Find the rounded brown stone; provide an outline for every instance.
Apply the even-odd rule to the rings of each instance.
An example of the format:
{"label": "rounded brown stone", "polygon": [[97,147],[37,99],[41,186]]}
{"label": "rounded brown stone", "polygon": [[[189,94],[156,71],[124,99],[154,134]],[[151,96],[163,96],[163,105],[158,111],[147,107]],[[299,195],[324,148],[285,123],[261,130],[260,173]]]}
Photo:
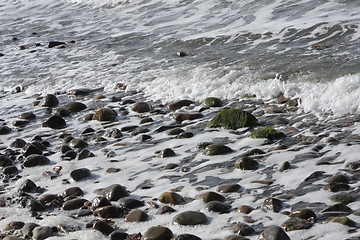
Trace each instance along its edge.
{"label": "rounded brown stone", "polygon": [[225,201],[225,197],[215,192],[209,191],[211,192],[206,192],[198,195],[197,198],[201,199],[206,203],[210,202],[211,201],[216,201],[223,202]]}
{"label": "rounded brown stone", "polygon": [[92,119],[94,120],[101,121],[114,121],[116,118],[117,117],[117,113],[112,109],[108,108],[99,108],[101,109],[97,109],[94,114]]}
{"label": "rounded brown stone", "polygon": [[145,240],[170,240],[173,236],[173,235],[172,231],[168,228],[160,226],[156,226],[148,229],[144,234],[142,239]]}
{"label": "rounded brown stone", "polygon": [[128,222],[142,222],[147,220],[148,219],[148,215],[143,211],[139,209],[135,209],[128,213],[125,217],[125,221]]}
{"label": "rounded brown stone", "polygon": [[241,188],[242,187],[238,184],[222,184],[224,185],[220,185],[217,189],[217,191],[223,193],[238,192]]}
{"label": "rounded brown stone", "polygon": [[248,214],[254,210],[254,208],[250,206],[246,205],[241,205],[238,209],[239,212],[246,214]]}
{"label": "rounded brown stone", "polygon": [[83,205],[84,207],[84,203],[88,202],[88,200],[81,198],[74,198],[76,199],[71,199],[63,203],[62,208],[64,210],[73,210],[81,208]]}
{"label": "rounded brown stone", "polygon": [[136,103],[132,106],[131,110],[135,112],[142,113],[151,111],[151,105],[145,102],[137,102],[139,103]]}
{"label": "rounded brown stone", "polygon": [[109,206],[105,206],[97,208],[94,212],[93,214],[96,216],[103,218],[117,218],[123,216],[124,210],[116,206],[110,205]]}
{"label": "rounded brown stone", "polygon": [[159,200],[160,202],[168,204],[176,205],[185,203],[185,201],[183,197],[179,194],[174,192],[165,192],[160,195]]}
{"label": "rounded brown stone", "polygon": [[106,235],[108,235],[114,231],[114,228],[112,227],[107,223],[103,221],[96,221],[93,225],[93,229],[97,230]]}

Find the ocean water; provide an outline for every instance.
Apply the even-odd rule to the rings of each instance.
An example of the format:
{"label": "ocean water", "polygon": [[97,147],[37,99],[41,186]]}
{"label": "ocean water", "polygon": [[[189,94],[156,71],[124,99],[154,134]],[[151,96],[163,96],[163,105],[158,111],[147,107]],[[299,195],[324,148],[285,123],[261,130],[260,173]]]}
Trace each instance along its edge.
{"label": "ocean water", "polygon": [[[129,89],[143,90],[149,98],[166,103],[175,99],[187,98],[197,100],[210,96],[232,99],[254,94],[259,98],[271,98],[281,93],[289,97],[300,97],[303,111],[319,114],[343,115],[360,113],[360,40],[360,2],[356,0],[242,0],[75,0],[3,0],[0,4],[0,51],[4,56],[0,57],[1,91],[9,91],[19,85],[28,93],[40,92],[47,93],[78,87],[104,87],[110,91],[118,83],[125,83]],[[47,48],[49,41],[66,41],[65,48]],[[188,53],[185,57],[176,56],[178,52]]]}

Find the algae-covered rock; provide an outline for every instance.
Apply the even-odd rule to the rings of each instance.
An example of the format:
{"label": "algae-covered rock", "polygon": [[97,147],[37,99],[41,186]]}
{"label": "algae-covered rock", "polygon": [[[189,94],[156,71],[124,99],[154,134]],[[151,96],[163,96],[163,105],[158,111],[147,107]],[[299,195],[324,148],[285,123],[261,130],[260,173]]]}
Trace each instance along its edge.
{"label": "algae-covered rock", "polygon": [[260,128],[254,131],[250,134],[250,137],[255,138],[266,138],[271,140],[278,139],[286,137],[287,136],[283,133],[270,127],[262,127],[264,128]]}
{"label": "algae-covered rock", "polygon": [[358,224],[357,223],[345,216],[341,216],[339,217],[331,217],[327,218],[325,222],[334,222],[349,226],[350,227],[354,227]]}
{"label": "algae-covered rock", "polygon": [[213,97],[209,97],[205,99],[204,99],[202,103],[202,106],[207,107],[220,107],[222,106],[222,102],[219,98]]}
{"label": "algae-covered rock", "polygon": [[331,196],[329,198],[331,201],[341,203],[346,205],[350,203],[355,201],[356,199],[353,194],[346,193],[340,192],[342,193],[338,193]]}
{"label": "algae-covered rock", "polygon": [[208,128],[212,128],[221,127],[225,129],[231,129],[235,130],[239,128],[255,126],[257,124],[257,120],[255,116],[248,112],[244,111],[240,109],[224,109],[219,113],[208,123],[206,127]]}

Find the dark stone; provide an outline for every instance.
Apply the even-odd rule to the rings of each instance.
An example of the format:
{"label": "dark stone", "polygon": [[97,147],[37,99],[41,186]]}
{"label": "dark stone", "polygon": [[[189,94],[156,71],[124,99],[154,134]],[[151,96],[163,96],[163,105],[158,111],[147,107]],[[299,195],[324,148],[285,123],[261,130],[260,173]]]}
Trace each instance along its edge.
{"label": "dark stone", "polygon": [[186,211],[181,213],[180,213],[175,216],[172,221],[173,224],[184,225],[195,225],[204,224],[208,222],[208,220],[205,214],[201,212],[193,211]]}
{"label": "dark stone", "polygon": [[95,155],[87,149],[82,149],[79,153],[77,157],[78,161],[79,160],[85,159],[90,157],[94,157]]}
{"label": "dark stone", "polygon": [[120,130],[124,132],[130,132],[136,129],[137,128],[139,127],[136,125],[129,125],[131,126],[126,126],[121,128]]}
{"label": "dark stone", "polygon": [[61,117],[66,117],[70,115],[70,113],[68,109],[61,107],[53,109],[52,113],[53,115],[57,115]]}
{"label": "dark stone", "polygon": [[236,161],[234,165],[234,168],[238,169],[247,170],[254,170],[258,169],[258,165],[259,165],[257,161],[250,157],[244,156],[242,157],[241,157],[237,160]]}
{"label": "dark stone", "polygon": [[339,216],[348,215],[352,213],[354,211],[343,203],[338,203],[333,205],[332,205],[322,210],[321,212],[323,215],[332,216]]}
{"label": "dark stone", "polygon": [[211,211],[221,213],[226,213],[230,212],[231,206],[231,205],[218,201],[211,201],[207,203],[205,207],[208,211]]}
{"label": "dark stone", "polygon": [[170,240],[173,236],[173,235],[172,231],[168,228],[160,226],[156,226],[148,229],[147,230],[144,234],[142,238],[142,240]]}
{"label": "dark stone", "polygon": [[43,98],[39,104],[40,106],[45,107],[56,107],[59,103],[58,99],[55,95],[51,94],[46,95],[44,98]]}
{"label": "dark stone", "polygon": [[101,190],[98,194],[105,197],[111,201],[116,201],[123,197],[127,197],[129,194],[125,188],[125,187],[122,186],[118,184],[114,184],[110,186]]}
{"label": "dark stone", "polygon": [[107,108],[101,108],[96,110],[93,116],[93,120],[102,121],[114,121],[116,119],[117,115],[117,114],[113,109]]}
{"label": "dark stone", "polygon": [[67,200],[67,201],[63,203],[62,208],[64,210],[73,210],[78,209],[84,206],[84,203],[88,202],[88,200],[81,198],[75,198],[73,199]]}
{"label": "dark stone", "polygon": [[109,224],[104,221],[101,221],[100,220],[96,221],[93,225],[93,229],[97,230],[106,235],[107,235],[111,234],[114,230],[114,228],[109,225]]}
{"label": "dark stone", "polygon": [[357,198],[358,197],[353,194],[344,192],[342,192],[333,195],[329,197],[330,200],[334,202],[342,203],[346,205],[352,202],[356,201]]}
{"label": "dark stone", "polygon": [[25,205],[26,208],[30,208],[28,209],[33,212],[37,212],[45,210],[45,206],[39,201],[33,199],[29,199],[29,201],[28,199]]}
{"label": "dark stone", "polygon": [[338,183],[349,184],[350,180],[351,179],[347,176],[342,174],[339,174],[332,176],[328,179],[327,178],[327,182],[332,183]]}
{"label": "dark stone", "polygon": [[265,199],[263,204],[262,207],[262,208],[266,210],[270,210],[276,212],[280,212],[280,211],[282,208],[282,201],[278,199],[270,197],[270,198]]}
{"label": "dark stone", "polygon": [[298,210],[293,210],[289,215],[289,217],[294,218],[299,218],[308,220],[312,222],[315,222],[317,218],[315,212],[310,209],[296,209]]}
{"label": "dark stone", "polygon": [[169,206],[165,206],[167,205],[160,207],[157,212],[157,214],[162,215],[168,213],[172,213],[177,211],[173,208]]}
{"label": "dark stone", "polygon": [[165,149],[160,152],[160,157],[163,158],[168,157],[172,157],[176,155],[174,151],[172,149],[168,148]]}
{"label": "dark stone", "polygon": [[32,121],[36,119],[36,115],[32,112],[25,112],[27,113],[23,113],[17,118],[22,119],[23,119],[27,120]]}
{"label": "dark stone", "polygon": [[30,121],[26,120],[15,120],[12,124],[13,126],[18,127],[24,127],[30,123]]}
{"label": "dark stone", "polygon": [[146,128],[138,128],[133,131],[131,133],[132,136],[137,136],[138,134],[145,133],[149,132],[150,130]]}
{"label": "dark stone", "polygon": [[234,232],[233,233],[244,236],[248,236],[253,234],[255,233],[255,229],[254,229],[250,226],[246,224],[242,223],[236,223],[231,226],[230,225],[230,229]]}
{"label": "dark stone", "polygon": [[184,132],[180,133],[177,137],[179,139],[190,138],[194,136],[195,135],[191,132]]}
{"label": "dark stone", "polygon": [[4,126],[4,125],[0,127],[0,135],[10,134],[9,133],[13,130],[7,126]]}
{"label": "dark stone", "polygon": [[9,166],[13,164],[12,160],[8,157],[4,155],[0,155],[0,167],[4,167]]}
{"label": "dark stone", "polygon": [[123,135],[120,130],[115,128],[116,129],[112,129],[108,131],[105,135],[105,137],[117,138],[121,138]]}
{"label": "dark stone", "polygon": [[358,224],[354,221],[345,216],[340,216],[342,217],[331,217],[327,218],[325,222],[334,222],[338,223],[351,227],[356,227],[357,225]]}
{"label": "dark stone", "polygon": [[61,201],[62,203],[62,200],[59,195],[55,194],[44,194],[39,197],[39,201],[44,205],[48,205],[51,204],[51,203],[56,201],[60,203]]}
{"label": "dark stone", "polygon": [[140,136],[140,140],[141,142],[145,142],[151,139],[152,139],[152,137],[148,135],[144,134]]}
{"label": "dark stone", "polygon": [[170,240],[200,240],[202,239],[194,235],[190,234],[180,234]]}
{"label": "dark stone", "polygon": [[27,157],[33,154],[43,155],[41,154],[44,152],[33,144],[28,144],[27,146],[26,144],[23,154],[24,157]]}
{"label": "dark stone", "polygon": [[32,167],[44,165],[48,164],[51,161],[46,157],[41,155],[35,154],[33,154],[25,158],[25,162],[24,160],[23,165],[25,167]]}
{"label": "dark stone", "polygon": [[70,150],[68,151],[60,157],[62,157],[62,159],[67,160],[72,160],[76,158],[77,154],[78,153],[73,150]]}
{"label": "dark stone", "polygon": [[182,123],[182,122],[187,120],[188,121],[189,121],[201,118],[203,117],[203,114],[199,113],[175,113],[173,117],[176,122],[178,123]]}
{"label": "dark stone", "polygon": [[145,102],[137,102],[139,103],[135,103],[132,107],[131,110],[135,112],[142,113],[151,111],[152,108],[151,105]]}
{"label": "dark stone", "polygon": [[251,213],[254,209],[253,207],[246,205],[241,205],[238,209],[238,211],[242,213],[247,214]]}
{"label": "dark stone", "polygon": [[62,194],[64,198],[67,197],[73,196],[71,197],[78,196],[83,196],[84,194],[81,188],[77,187],[72,187],[67,189],[62,193],[64,194]]}
{"label": "dark stone", "polygon": [[21,229],[25,224],[24,222],[20,221],[13,221],[9,223],[8,226],[10,229]]}
{"label": "dark stone", "polygon": [[217,189],[218,192],[224,193],[239,192],[239,191],[241,188],[242,187],[238,184],[222,184],[224,185],[220,185]]}
{"label": "dark stone", "polygon": [[119,207],[123,208],[132,209],[133,209],[144,206],[144,203],[141,201],[134,198],[129,197],[125,197],[120,199],[119,199],[117,203],[118,203]]}
{"label": "dark stone", "polygon": [[146,123],[153,122],[153,119],[151,117],[148,117],[141,119],[140,124],[145,124]]}
{"label": "dark stone", "polygon": [[128,222],[143,222],[147,220],[148,219],[148,215],[143,211],[139,209],[135,209],[128,213],[125,217],[125,221]]}
{"label": "dark stone", "polygon": [[169,130],[165,133],[168,135],[177,135],[183,132],[184,132],[184,130],[180,128],[175,128],[170,130]]}
{"label": "dark stone", "polygon": [[72,139],[69,143],[69,146],[72,148],[84,148],[88,146],[88,143],[82,139],[80,138],[76,138]]}
{"label": "dark stone", "polygon": [[88,107],[84,104],[79,102],[71,102],[67,104],[66,103],[65,108],[71,113],[79,112],[81,111],[87,108]]}
{"label": "dark stone", "polygon": [[57,129],[64,128],[66,125],[66,121],[61,117],[57,115],[54,115],[52,116],[41,125],[44,127],[48,127],[53,129]]}
{"label": "dark stone", "polygon": [[323,189],[326,190],[333,192],[346,191],[350,190],[350,186],[348,184],[339,182],[332,182],[334,183],[330,183],[324,186]]}
{"label": "dark stone", "polygon": [[215,192],[209,191],[211,192],[208,192],[202,193],[197,196],[197,198],[201,199],[206,203],[213,201],[218,201],[223,202],[225,201],[225,197]]}
{"label": "dark stone", "polygon": [[128,234],[124,232],[119,230],[116,230],[112,232],[109,236],[109,240],[126,240],[129,235]]}
{"label": "dark stone", "polygon": [[63,46],[67,44],[64,42],[54,41],[50,41],[48,44],[48,48],[54,48],[52,47]]}
{"label": "dark stone", "polygon": [[110,205],[109,206],[105,206],[101,207],[95,209],[93,213],[94,215],[102,218],[114,218],[123,217],[125,213],[125,209],[120,208],[116,206]]}
{"label": "dark stone", "polygon": [[18,139],[20,138],[16,139],[10,144],[10,147],[17,148],[23,148],[26,144],[26,142],[22,139]]}
{"label": "dark stone", "polygon": [[37,188],[36,184],[32,181],[30,179],[26,179],[20,186],[18,191],[22,193],[23,192],[27,193],[31,193],[36,192]]}
{"label": "dark stone", "polygon": [[185,201],[183,197],[179,194],[174,192],[165,192],[160,195],[159,200],[160,202],[168,204],[177,205],[185,203]]}
{"label": "dark stone", "polygon": [[218,144],[211,144],[206,146],[203,152],[203,154],[210,156],[219,155],[227,154],[228,153],[232,152],[234,151],[230,148],[224,145]]}
{"label": "dark stone", "polygon": [[285,231],[291,231],[304,229],[308,229],[312,227],[313,223],[307,220],[299,218],[292,218],[285,221],[285,222],[281,224],[281,227],[283,227]]}
{"label": "dark stone", "polygon": [[194,104],[194,102],[190,100],[181,100],[174,102],[168,105],[169,110],[174,111],[181,108],[185,106],[191,106],[189,105]]}
{"label": "dark stone", "polygon": [[15,166],[7,166],[3,168],[3,174],[8,175],[10,175],[14,174],[18,172],[18,168]]}
{"label": "dark stone", "polygon": [[91,209],[94,210],[101,207],[107,206],[111,206],[111,202],[106,198],[102,196],[98,196],[96,197],[92,200]]}
{"label": "dark stone", "polygon": [[291,240],[289,236],[287,234],[281,227],[273,225],[274,226],[267,227],[260,235],[259,239],[264,240]]}
{"label": "dark stone", "polygon": [[80,181],[91,176],[91,171],[89,169],[85,168],[82,168],[74,170],[70,173],[70,177],[75,181]]}

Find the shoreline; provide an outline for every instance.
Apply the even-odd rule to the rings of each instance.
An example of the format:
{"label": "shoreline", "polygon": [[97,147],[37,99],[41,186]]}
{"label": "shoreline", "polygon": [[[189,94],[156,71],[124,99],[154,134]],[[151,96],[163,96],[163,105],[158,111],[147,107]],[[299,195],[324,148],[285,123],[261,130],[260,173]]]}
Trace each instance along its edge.
{"label": "shoreline", "polygon": [[[1,119],[13,130],[1,136],[1,154],[7,154],[11,162],[2,159],[1,216],[0,225],[2,237],[14,235],[26,240],[22,223],[8,225],[12,222],[36,223],[42,226],[49,226],[47,239],[108,239],[113,230],[121,230],[131,239],[153,239],[147,235],[149,228],[160,225],[170,230],[175,239],[197,239],[180,235],[191,234],[203,239],[257,239],[270,225],[283,226],[290,239],[358,239],[360,233],[356,232],[360,221],[358,194],[358,160],[360,129],[357,123],[359,117],[355,115],[326,121],[321,121],[311,114],[301,113],[296,106],[288,104],[295,99],[276,98],[270,101],[249,98],[226,102],[220,107],[204,108],[197,102],[172,110],[158,102],[147,101],[140,92],[107,92],[95,91],[83,92],[79,89],[71,95],[60,93],[47,102],[42,98],[23,96],[22,92],[6,95],[2,98]],[[258,119],[259,125],[254,128],[243,128],[232,130],[217,128],[206,128],[207,123],[224,108],[240,108],[251,113]],[[122,207],[118,200],[107,199],[114,208],[107,208],[102,213],[95,210],[110,204],[95,207],[99,190],[113,185],[118,184],[124,187],[135,207]],[[284,133],[286,137],[274,140],[248,137],[253,129],[269,126]],[[199,218],[200,223],[187,225],[173,224],[178,214],[188,211],[205,214],[190,219]],[[205,154],[204,143],[227,146],[231,151],[212,156]],[[246,156],[256,162],[258,167],[249,170],[237,169],[234,163]],[[115,110],[104,113],[110,121],[91,120],[96,109],[104,108]],[[34,153],[49,159],[27,165],[26,158]],[[72,196],[63,193],[71,187],[79,187],[84,194]],[[342,208],[323,211],[345,198],[349,200]],[[12,145],[15,139],[20,139],[30,146],[26,150]],[[56,110],[65,123],[55,118],[55,123],[47,122]],[[311,210],[310,216],[300,217],[295,213],[303,209]],[[31,112],[35,115],[34,119],[18,119],[19,115]],[[31,180],[36,187],[22,189],[26,179]],[[78,199],[67,211],[66,204],[73,199]],[[71,102],[80,102],[86,106],[67,106]],[[344,178],[332,182],[331,177],[336,175]],[[237,190],[220,190],[230,186]],[[135,109],[134,104],[146,102]],[[41,106],[32,106],[36,100]],[[117,236],[109,239],[126,239]],[[71,142],[70,136],[79,141]],[[110,196],[100,192],[106,199]],[[337,198],[332,196],[345,193]],[[65,110],[71,111],[67,117]]]}

